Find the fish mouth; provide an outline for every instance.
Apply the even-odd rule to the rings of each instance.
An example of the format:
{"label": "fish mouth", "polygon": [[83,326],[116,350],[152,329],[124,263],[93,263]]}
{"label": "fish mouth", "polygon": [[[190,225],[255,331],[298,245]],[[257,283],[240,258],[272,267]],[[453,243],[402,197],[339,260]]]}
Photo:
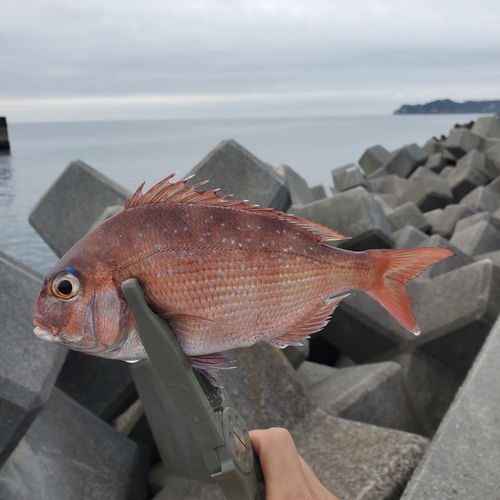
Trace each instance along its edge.
{"label": "fish mouth", "polygon": [[41,328],[37,326],[38,327],[35,327],[33,331],[36,336],[46,341],[53,342],[58,342],[59,338],[56,336],[50,331]]}
{"label": "fish mouth", "polygon": [[56,334],[56,330],[53,326],[38,318],[34,318],[33,322],[35,326],[33,331],[36,336],[46,341],[52,342],[56,342],[59,340]]}

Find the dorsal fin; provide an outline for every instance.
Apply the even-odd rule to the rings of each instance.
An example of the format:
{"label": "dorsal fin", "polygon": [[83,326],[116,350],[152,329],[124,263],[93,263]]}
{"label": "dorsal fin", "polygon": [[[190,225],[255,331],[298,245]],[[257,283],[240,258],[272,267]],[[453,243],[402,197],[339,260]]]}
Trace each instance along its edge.
{"label": "dorsal fin", "polygon": [[141,184],[132,197],[126,201],[124,209],[126,210],[150,204],[163,203],[185,203],[227,207],[242,210],[255,212],[268,217],[277,218],[303,228],[317,236],[319,241],[329,241],[350,239],[327,227],[290,214],[275,211],[271,208],[264,208],[257,205],[248,204],[245,200],[231,200],[232,195],[217,195],[218,189],[203,191],[195,191],[199,187],[204,185],[209,181],[203,181],[191,186],[186,185],[190,177],[173,183],[169,182],[176,174],[171,174],[143,194],[142,189],[145,183]]}

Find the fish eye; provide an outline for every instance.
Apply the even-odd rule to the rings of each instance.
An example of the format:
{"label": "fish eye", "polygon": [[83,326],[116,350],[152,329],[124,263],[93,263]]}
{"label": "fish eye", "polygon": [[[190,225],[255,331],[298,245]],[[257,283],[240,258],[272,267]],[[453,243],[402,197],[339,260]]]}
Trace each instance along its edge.
{"label": "fish eye", "polygon": [[78,292],[80,288],[79,283],[75,276],[71,274],[67,273],[62,273],[55,278],[52,285],[52,290],[54,294],[58,297],[62,299],[69,299],[74,297]]}

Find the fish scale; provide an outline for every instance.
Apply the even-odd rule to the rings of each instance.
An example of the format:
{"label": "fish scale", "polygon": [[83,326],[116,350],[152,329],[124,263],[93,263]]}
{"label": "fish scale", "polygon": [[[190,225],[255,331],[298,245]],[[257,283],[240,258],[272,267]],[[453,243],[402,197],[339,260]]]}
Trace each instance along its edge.
{"label": "fish scale", "polygon": [[[154,310],[168,318],[175,314],[204,317],[210,320],[224,319],[224,324],[245,326],[244,333],[252,344],[259,332],[262,338],[275,336],[277,332],[287,330],[296,320],[309,312],[312,307],[329,296],[331,285],[326,269],[333,271],[330,265],[318,265],[318,255],[315,259],[307,256],[311,251],[311,238],[305,230],[294,230],[293,226],[277,229],[259,214],[247,213],[236,218],[233,210],[222,207],[204,207],[197,205],[177,207],[173,205],[168,213],[169,223],[165,223],[165,207],[150,205],[127,217],[127,227],[140,227],[140,245],[129,256],[134,263],[127,262],[118,272],[120,280],[138,277]],[[190,344],[203,351],[212,349],[214,341],[214,325],[208,322],[205,328],[198,327],[197,335],[202,336],[207,345],[198,339],[191,339]],[[224,344],[238,336],[238,330],[223,328]],[[206,235],[201,243],[196,233],[188,228],[198,225],[201,220]],[[107,256],[114,264],[120,260],[120,250],[116,248]],[[105,235],[109,229],[106,223],[99,230]],[[150,259],[147,267],[142,270],[143,262]],[[252,329],[256,313],[259,321]],[[158,268],[163,271],[158,279]],[[154,282],[154,287],[147,286],[149,282]],[[156,249],[156,241],[162,249]],[[180,227],[189,229],[180,231]],[[281,252],[272,250],[281,248]]]}
{"label": "fish scale", "polygon": [[147,301],[152,310],[167,320],[193,366],[208,372],[227,365],[227,358],[219,353],[229,349],[251,345],[258,341],[266,341],[279,347],[294,345],[323,327],[347,290],[360,289],[372,296],[404,326],[415,333],[419,332],[404,284],[430,265],[452,255],[449,250],[434,248],[353,252],[326,245],[325,241],[346,239],[334,230],[313,222],[217,195],[215,191],[196,191],[199,185],[187,186],[185,180],[170,184],[170,175],[143,195],[141,186],[127,202],[123,211],[105,221],[77,242],[46,277],[35,310],[35,333],[45,339],[99,356],[120,359],[135,359],[147,356],[138,336],[135,320],[121,292],[121,282],[135,277],[142,286]]}

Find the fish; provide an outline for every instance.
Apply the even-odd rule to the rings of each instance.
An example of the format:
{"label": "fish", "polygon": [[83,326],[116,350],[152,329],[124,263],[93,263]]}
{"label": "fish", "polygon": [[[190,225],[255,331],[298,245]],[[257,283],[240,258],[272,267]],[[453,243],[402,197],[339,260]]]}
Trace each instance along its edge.
{"label": "fish", "polygon": [[37,337],[95,356],[132,361],[148,357],[141,342],[133,314],[121,291],[121,283],[134,277],[143,289],[146,302],[152,311],[167,321],[192,366],[207,373],[230,366],[227,350],[265,342],[280,348],[296,345],[324,327],[340,302],[353,290],[362,290],[384,307],[403,327],[417,335],[420,331],[410,305],[406,284],[428,267],[455,254],[446,248],[377,249],[355,252],[327,244],[349,238],[318,223],[219,194],[214,190],[199,190],[205,182],[189,185],[188,178],[172,183],[173,173],[144,193],[142,183],[121,211],[89,232],[68,251],[46,276],[36,304],[34,315],[34,332]]}

